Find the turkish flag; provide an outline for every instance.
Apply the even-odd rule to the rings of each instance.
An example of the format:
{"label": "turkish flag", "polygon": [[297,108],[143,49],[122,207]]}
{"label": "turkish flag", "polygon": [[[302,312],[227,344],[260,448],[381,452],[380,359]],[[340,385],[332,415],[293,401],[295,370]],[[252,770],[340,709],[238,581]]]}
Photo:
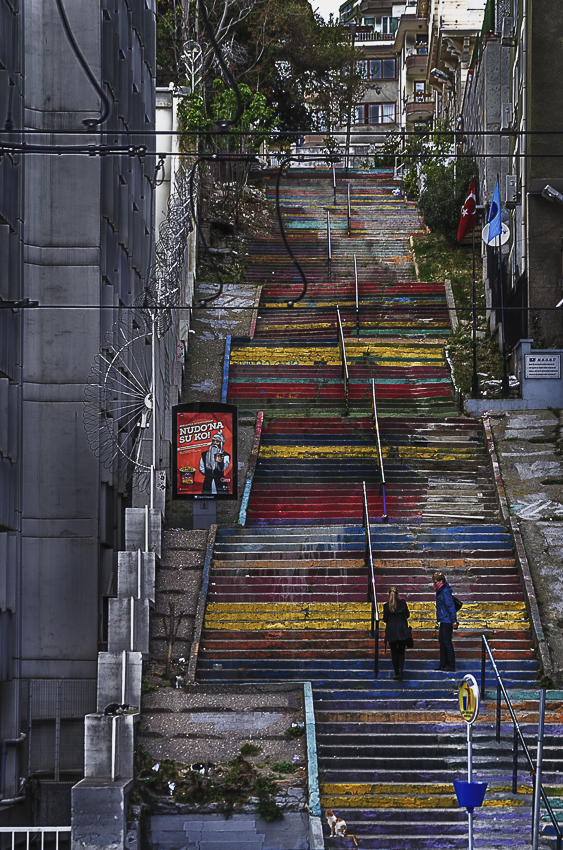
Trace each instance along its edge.
{"label": "turkish flag", "polygon": [[476,198],[475,179],[473,177],[470,188],[463,207],[457,235],[457,241],[461,242],[465,235],[474,229],[476,222]]}

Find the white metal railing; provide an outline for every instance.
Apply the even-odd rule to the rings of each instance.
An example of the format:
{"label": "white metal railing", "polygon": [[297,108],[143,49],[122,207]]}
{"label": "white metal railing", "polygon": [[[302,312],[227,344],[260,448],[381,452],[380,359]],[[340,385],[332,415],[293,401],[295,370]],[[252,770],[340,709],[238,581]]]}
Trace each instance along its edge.
{"label": "white metal railing", "polygon": [[[59,850],[61,836],[63,845],[68,846],[71,832],[71,826],[65,826],[55,827],[51,826],[43,827],[36,826],[32,827],[26,826],[11,826],[9,827],[0,827],[0,847],[12,850],[25,846],[26,850],[30,850],[32,839],[34,842],[33,847],[39,847],[44,850],[46,835],[49,840],[49,847],[52,847],[54,842],[55,850]],[[6,844],[2,837],[7,835],[11,837],[11,844]]]}
{"label": "white metal railing", "polygon": [[354,36],[354,42],[363,41],[390,41],[395,40],[395,33],[383,33],[379,32],[361,33],[356,32]]}

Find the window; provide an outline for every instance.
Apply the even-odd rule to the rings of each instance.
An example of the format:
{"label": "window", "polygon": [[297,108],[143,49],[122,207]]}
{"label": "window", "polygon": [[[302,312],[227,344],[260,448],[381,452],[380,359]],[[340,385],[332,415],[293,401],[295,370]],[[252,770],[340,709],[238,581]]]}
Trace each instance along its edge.
{"label": "window", "polygon": [[416,81],[414,84],[414,98],[415,102],[423,102],[425,98],[425,83],[422,81]]}
{"label": "window", "polygon": [[373,28],[375,27],[375,17],[366,17],[368,18],[363,18],[363,25],[365,26],[369,26]]}
{"label": "window", "polygon": [[389,17],[383,16],[381,20],[382,20],[382,27],[381,32],[384,34],[394,34],[398,27],[398,18],[394,17]]}
{"label": "window", "polygon": [[369,104],[360,104],[355,107],[355,124],[382,124],[395,123],[395,103],[371,103]]}
{"label": "window", "polygon": [[369,61],[369,78],[377,80],[386,79],[394,79],[396,75],[395,62],[396,61],[393,57],[388,59],[378,59]]}
{"label": "window", "polygon": [[369,124],[376,124],[395,123],[395,103],[377,103],[375,104],[369,104]]}

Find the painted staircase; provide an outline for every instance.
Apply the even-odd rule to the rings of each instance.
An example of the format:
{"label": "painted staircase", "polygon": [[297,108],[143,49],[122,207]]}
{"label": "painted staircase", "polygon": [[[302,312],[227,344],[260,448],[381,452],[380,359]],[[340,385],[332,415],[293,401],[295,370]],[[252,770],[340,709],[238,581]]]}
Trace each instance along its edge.
{"label": "painted staircase", "polygon": [[[415,207],[392,197],[390,174],[350,174],[352,210],[350,236],[342,192],[335,208],[329,181],[289,171],[281,196],[288,237],[309,281],[306,296],[292,307],[286,305],[301,293],[302,282],[279,240],[259,242],[249,248],[248,276],[264,287],[253,340],[232,340],[227,399],[247,414],[264,411],[264,428],[244,527],[221,529],[217,535],[198,665],[200,681],[226,683],[310,680],[313,685],[322,805],[345,818],[361,849],[467,847],[467,820],[454,795],[453,779],[466,779],[466,729],[457,705],[458,680],[467,672],[479,677],[482,633],[486,633],[533,750],[537,707],[538,670],[511,537],[501,523],[482,429],[477,422],[459,416],[444,350],[449,328],[443,284],[417,282],[408,238],[421,229]],[[485,804],[475,817],[475,848],[487,850],[530,846],[531,780],[520,759],[517,794],[512,793],[512,729],[504,711],[500,744],[494,736],[494,682],[489,664],[486,683],[488,699],[475,726],[475,775],[489,783]],[[393,681],[390,657],[380,637],[378,677],[374,672],[375,645],[370,629],[361,493],[366,480],[380,610],[390,585],[398,585],[410,608],[416,648],[408,653],[404,682]],[[442,569],[463,603],[456,639],[457,674],[440,673],[431,573]],[[559,807],[563,694],[553,693],[548,702],[546,783]],[[388,523],[383,523],[381,480],[371,418],[371,379],[375,381],[384,462]],[[346,416],[336,328],[336,304],[341,307],[350,375],[350,413]],[[332,216],[332,261],[328,266],[325,239],[327,208]],[[325,826],[326,848],[353,847],[352,838],[331,838]],[[358,266],[360,321],[356,325],[353,256]]]}

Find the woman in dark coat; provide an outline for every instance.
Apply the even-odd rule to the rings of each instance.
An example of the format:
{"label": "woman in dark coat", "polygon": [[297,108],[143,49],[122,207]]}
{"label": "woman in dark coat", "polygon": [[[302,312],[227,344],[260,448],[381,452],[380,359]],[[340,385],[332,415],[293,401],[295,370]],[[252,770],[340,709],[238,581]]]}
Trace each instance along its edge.
{"label": "woman in dark coat", "polygon": [[405,646],[411,635],[407,622],[410,614],[406,600],[400,599],[397,587],[391,587],[389,593],[389,600],[384,604],[383,613],[383,619],[386,624],[385,641],[390,643],[393,666],[395,674],[394,679],[402,682],[405,657]]}

